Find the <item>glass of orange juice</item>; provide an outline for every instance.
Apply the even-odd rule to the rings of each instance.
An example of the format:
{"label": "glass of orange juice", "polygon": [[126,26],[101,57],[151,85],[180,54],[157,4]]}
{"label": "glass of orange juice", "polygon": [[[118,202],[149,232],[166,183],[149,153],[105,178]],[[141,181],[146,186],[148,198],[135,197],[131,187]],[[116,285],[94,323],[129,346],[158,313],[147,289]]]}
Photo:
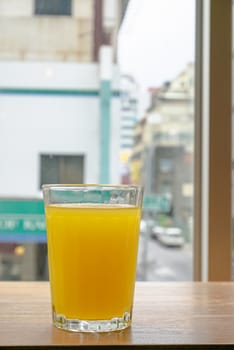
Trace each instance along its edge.
{"label": "glass of orange juice", "polygon": [[124,329],[131,325],[138,245],[143,190],[140,186],[122,185],[118,186],[106,185],[43,185],[43,192],[45,207],[48,247],[49,269],[53,318],[53,322],[56,327],[67,330],[82,332],[106,332]]}

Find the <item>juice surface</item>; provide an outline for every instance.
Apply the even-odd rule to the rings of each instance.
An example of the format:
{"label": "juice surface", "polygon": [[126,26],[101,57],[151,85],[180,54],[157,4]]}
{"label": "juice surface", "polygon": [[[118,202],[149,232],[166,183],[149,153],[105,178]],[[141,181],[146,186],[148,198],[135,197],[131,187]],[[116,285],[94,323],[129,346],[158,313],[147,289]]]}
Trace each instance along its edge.
{"label": "juice surface", "polygon": [[140,209],[132,206],[92,205],[77,205],[51,205],[46,207],[46,213],[48,245],[50,278],[53,308],[57,314],[62,314],[67,318],[87,320],[104,320],[116,317],[122,317],[125,312],[131,312],[134,289],[139,231]]}

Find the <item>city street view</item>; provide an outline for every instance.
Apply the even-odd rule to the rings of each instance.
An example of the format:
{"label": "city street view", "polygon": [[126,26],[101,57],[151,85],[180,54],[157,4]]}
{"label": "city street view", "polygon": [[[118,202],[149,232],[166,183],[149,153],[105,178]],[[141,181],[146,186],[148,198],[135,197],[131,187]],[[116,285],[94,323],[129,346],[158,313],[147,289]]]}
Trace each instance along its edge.
{"label": "city street view", "polygon": [[[46,184],[98,184],[139,185],[144,188],[143,211],[141,223],[137,280],[180,281],[192,279],[194,167],[194,93],[195,1],[149,0],[145,1],[133,0],[0,0],[1,37],[0,44],[0,96],[1,100],[0,121],[0,159],[1,165],[0,180],[0,280],[48,280],[47,234],[42,194],[42,186]],[[181,10],[187,15],[181,17]]]}

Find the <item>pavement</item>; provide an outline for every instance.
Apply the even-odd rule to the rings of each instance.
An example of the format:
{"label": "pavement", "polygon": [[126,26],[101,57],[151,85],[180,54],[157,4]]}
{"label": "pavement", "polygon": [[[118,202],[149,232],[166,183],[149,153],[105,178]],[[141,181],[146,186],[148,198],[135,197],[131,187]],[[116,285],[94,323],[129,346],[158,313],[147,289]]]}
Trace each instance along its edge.
{"label": "pavement", "polygon": [[193,263],[192,254],[192,246],[187,244],[182,248],[172,247],[168,247],[164,246],[156,240],[152,238],[145,235],[141,235],[140,237],[138,258],[137,275],[137,280],[142,281],[192,281],[193,277],[193,271],[192,267]]}

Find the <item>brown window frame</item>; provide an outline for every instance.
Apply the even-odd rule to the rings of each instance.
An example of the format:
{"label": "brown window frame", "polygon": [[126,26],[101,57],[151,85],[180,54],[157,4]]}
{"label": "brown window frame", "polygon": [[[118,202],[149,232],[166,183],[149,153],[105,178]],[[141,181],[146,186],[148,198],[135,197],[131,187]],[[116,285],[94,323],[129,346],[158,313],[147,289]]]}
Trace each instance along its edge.
{"label": "brown window frame", "polygon": [[230,281],[232,274],[232,254],[231,195],[232,190],[231,175],[231,153],[232,137],[231,133],[232,105],[231,87],[232,79],[232,0],[197,0],[196,43],[196,77],[195,120],[195,171],[194,220],[194,279],[206,281]]}

